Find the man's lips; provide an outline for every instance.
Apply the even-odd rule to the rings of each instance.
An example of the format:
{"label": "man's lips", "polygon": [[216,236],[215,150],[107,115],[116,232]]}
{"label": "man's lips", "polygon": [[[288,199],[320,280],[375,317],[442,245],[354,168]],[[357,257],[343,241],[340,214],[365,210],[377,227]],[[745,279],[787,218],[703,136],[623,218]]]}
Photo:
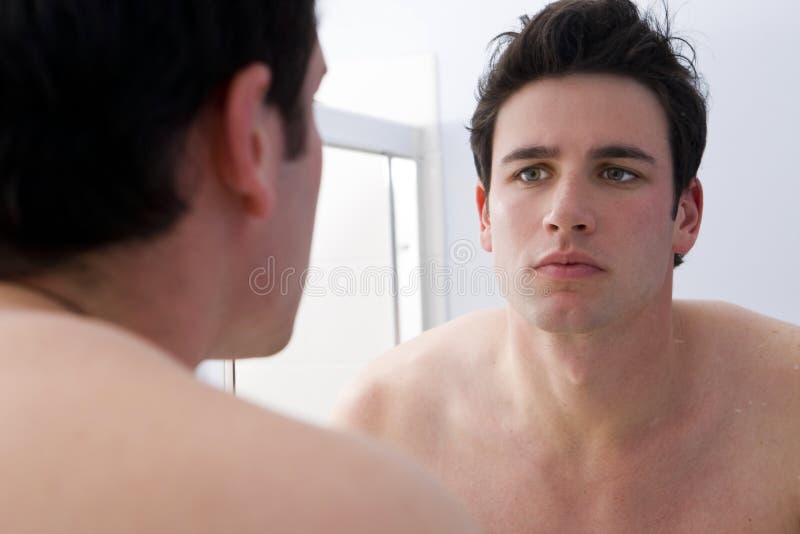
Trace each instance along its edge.
{"label": "man's lips", "polygon": [[593,276],[604,271],[594,259],[590,256],[580,252],[575,251],[571,252],[559,252],[548,254],[536,263],[534,270],[539,274],[550,278],[561,279],[579,279]]}
{"label": "man's lips", "polygon": [[535,268],[537,274],[556,279],[577,279],[588,278],[603,271],[597,266],[582,263],[562,264],[551,263],[545,264]]}

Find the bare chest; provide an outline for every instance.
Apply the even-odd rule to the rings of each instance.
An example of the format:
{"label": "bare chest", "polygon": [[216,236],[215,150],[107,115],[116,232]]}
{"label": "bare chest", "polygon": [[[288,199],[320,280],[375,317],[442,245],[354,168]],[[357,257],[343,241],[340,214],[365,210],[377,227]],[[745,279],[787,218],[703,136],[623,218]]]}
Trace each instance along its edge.
{"label": "bare chest", "polygon": [[687,533],[723,532],[732,533],[798,533],[800,528],[791,500],[781,486],[780,466],[750,450],[739,450],[735,444],[714,444],[701,450],[680,450],[649,459],[632,459],[631,463],[587,473],[568,465],[542,462],[511,436],[498,432],[464,433],[439,439],[438,453],[428,457],[427,462],[465,503],[470,511],[489,532],[498,534],[591,532],[626,533],[654,532]]}

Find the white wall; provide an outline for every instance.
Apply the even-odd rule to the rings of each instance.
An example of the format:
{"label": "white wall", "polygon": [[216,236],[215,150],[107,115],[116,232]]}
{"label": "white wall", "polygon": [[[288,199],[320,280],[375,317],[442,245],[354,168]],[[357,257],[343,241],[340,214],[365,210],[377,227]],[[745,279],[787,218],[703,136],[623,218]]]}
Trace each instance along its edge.
{"label": "white wall", "polygon": [[[800,217],[796,199],[800,194],[800,182],[793,158],[800,142],[800,64],[795,55],[800,49],[800,33],[794,28],[800,17],[800,3],[796,0],[669,0],[676,28],[696,45],[700,70],[705,76],[711,91],[709,144],[700,173],[706,192],[706,209],[700,241],[676,275],[676,296],[682,298],[725,299],[798,324],[800,319]],[[475,241],[478,228],[473,205],[473,189],[476,179],[465,127],[473,111],[476,82],[486,63],[488,40],[501,31],[516,28],[519,14],[535,12],[546,4],[541,0],[402,0],[320,0],[320,38],[332,71],[336,65],[431,53],[437,58],[439,87],[438,109],[442,161],[446,256],[448,248],[464,239]],[[467,291],[448,296],[448,317],[454,317],[500,300]],[[474,261],[452,267],[469,269],[492,265],[489,256],[480,251]]]}
{"label": "white wall", "polygon": [[391,266],[391,236],[389,198],[389,160],[379,155],[326,147],[324,166],[307,282],[291,341],[283,351],[271,357],[236,360],[236,395],[293,416],[320,423],[327,421],[338,394],[370,360],[395,346],[394,304],[391,293],[391,277],[382,274]]}

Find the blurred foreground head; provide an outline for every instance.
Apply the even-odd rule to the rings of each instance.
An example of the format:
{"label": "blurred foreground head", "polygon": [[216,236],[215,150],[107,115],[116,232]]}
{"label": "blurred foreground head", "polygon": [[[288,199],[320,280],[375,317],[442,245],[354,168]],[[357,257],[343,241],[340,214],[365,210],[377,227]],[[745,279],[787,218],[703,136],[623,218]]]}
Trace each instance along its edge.
{"label": "blurred foreground head", "polygon": [[215,0],[160,0],[155,2],[135,0],[8,0],[0,3],[0,278],[8,279],[50,270],[85,253],[120,244],[151,239],[170,230],[191,208],[191,197],[175,179],[182,159],[188,130],[204,108],[225,91],[233,76],[247,64],[265,63],[272,72],[265,104],[278,110],[283,122],[285,158],[292,160],[304,152],[308,113],[300,93],[316,41],[316,24],[313,0],[260,0],[231,2]]}

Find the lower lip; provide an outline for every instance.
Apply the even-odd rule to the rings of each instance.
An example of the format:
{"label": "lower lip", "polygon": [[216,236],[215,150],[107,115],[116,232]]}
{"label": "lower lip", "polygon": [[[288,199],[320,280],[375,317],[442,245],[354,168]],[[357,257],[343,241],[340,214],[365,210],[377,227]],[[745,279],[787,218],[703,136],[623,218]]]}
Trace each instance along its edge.
{"label": "lower lip", "polygon": [[586,264],[547,264],[536,268],[535,271],[539,274],[554,279],[584,279],[599,274],[602,270],[594,266]]}

